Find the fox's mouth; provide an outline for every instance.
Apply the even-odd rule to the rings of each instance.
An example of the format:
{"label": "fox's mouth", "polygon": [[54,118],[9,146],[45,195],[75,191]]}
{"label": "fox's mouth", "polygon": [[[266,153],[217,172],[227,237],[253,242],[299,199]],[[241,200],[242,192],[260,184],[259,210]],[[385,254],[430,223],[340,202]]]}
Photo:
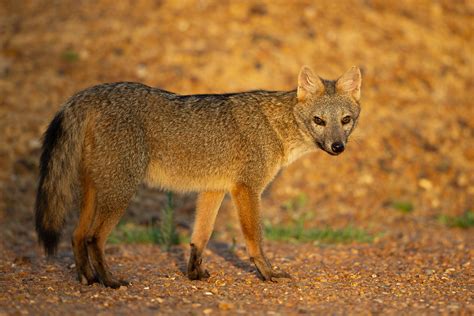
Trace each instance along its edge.
{"label": "fox's mouth", "polygon": [[320,149],[329,154],[333,156],[337,156],[341,153],[336,153],[326,149],[320,142],[316,142],[316,144]]}

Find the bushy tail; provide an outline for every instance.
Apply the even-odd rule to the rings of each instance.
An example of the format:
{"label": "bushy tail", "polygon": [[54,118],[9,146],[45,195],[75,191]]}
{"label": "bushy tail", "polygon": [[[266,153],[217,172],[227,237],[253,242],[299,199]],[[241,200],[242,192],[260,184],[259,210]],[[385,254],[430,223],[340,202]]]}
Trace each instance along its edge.
{"label": "bushy tail", "polygon": [[35,215],[36,229],[39,241],[43,246],[48,256],[54,255],[57,249],[67,212],[73,201],[74,195],[72,189],[73,184],[78,180],[79,166],[81,159],[81,151],[83,140],[83,130],[84,120],[76,117],[69,119],[64,108],[53,119],[45,133],[40,161],[40,171],[35,210]]}

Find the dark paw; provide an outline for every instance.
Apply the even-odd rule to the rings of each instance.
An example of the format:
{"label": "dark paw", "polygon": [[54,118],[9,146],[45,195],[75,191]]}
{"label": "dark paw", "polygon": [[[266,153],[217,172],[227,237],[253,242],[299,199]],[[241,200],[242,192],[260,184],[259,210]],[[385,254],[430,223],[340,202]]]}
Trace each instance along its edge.
{"label": "dark paw", "polygon": [[97,276],[95,275],[91,275],[83,273],[78,273],[78,277],[77,278],[80,283],[86,285],[91,285],[95,283],[99,283],[99,280]]}
{"label": "dark paw", "polygon": [[291,279],[291,275],[288,273],[277,268],[273,268],[268,262],[267,260],[263,259],[251,258],[251,260],[255,265],[257,269],[257,273],[260,279],[264,281],[268,281],[277,282],[282,279]]}
{"label": "dark paw", "polygon": [[201,267],[202,262],[202,258],[200,256],[200,252],[198,252],[196,247],[192,243],[191,245],[191,252],[189,262],[188,264],[187,275],[190,280],[200,280],[209,278],[210,276],[209,272]]}
{"label": "dark paw", "polygon": [[210,275],[208,271],[204,269],[204,270],[199,268],[194,270],[188,271],[188,278],[191,280],[201,280],[206,279],[210,277]]}
{"label": "dark paw", "polygon": [[105,280],[102,282],[104,286],[109,287],[115,289],[119,288],[122,286],[129,286],[130,284],[130,282],[126,280],[110,278],[110,279]]}
{"label": "dark paw", "polygon": [[278,282],[283,279],[290,279],[292,278],[290,274],[284,271],[278,271],[272,270],[268,280],[274,282]]}
{"label": "dark paw", "polygon": [[257,272],[260,279],[264,281],[267,281],[278,282],[282,279],[290,279],[292,278],[290,274],[284,271],[282,271],[268,270],[263,272],[259,269],[257,267]]}

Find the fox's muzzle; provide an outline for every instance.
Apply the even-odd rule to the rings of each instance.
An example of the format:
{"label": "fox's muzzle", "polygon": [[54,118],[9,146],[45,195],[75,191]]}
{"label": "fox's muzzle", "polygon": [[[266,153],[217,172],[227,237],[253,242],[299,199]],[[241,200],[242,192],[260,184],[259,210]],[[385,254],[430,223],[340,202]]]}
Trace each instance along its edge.
{"label": "fox's muzzle", "polygon": [[341,142],[334,142],[331,146],[331,148],[334,153],[339,154],[343,152],[345,148],[344,144]]}
{"label": "fox's muzzle", "polygon": [[316,143],[317,146],[322,150],[326,152],[331,155],[335,156],[340,154],[341,153],[345,150],[345,146],[343,142],[339,141],[335,142],[333,142],[333,143],[329,145],[325,143],[317,142]]}

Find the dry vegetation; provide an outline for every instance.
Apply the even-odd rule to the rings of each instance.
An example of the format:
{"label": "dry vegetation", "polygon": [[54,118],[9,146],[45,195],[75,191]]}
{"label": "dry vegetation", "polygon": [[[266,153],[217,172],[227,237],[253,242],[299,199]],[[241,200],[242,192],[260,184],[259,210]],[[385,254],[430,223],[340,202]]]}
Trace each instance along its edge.
{"label": "dry vegetation", "polygon": [[[474,188],[474,75],[473,1],[464,1],[154,1],[3,1],[0,7],[0,314],[141,313],[187,314],[246,313],[264,314],[335,313],[474,313],[473,278],[474,236],[473,232]],[[344,155],[335,158],[321,152],[308,155],[282,172],[264,195],[264,213],[268,235],[274,240],[265,244],[271,258],[295,277],[290,282],[274,284],[259,281],[248,261],[230,200],[225,200],[218,219],[216,233],[205,259],[212,276],[207,282],[190,282],[183,274],[188,248],[183,243],[166,252],[156,245],[128,244],[119,238],[107,248],[115,273],[130,277],[133,286],[115,291],[97,285],[89,287],[76,283],[67,228],[58,259],[47,263],[35,242],[32,213],[41,134],[61,103],[76,91],[100,82],[137,81],[181,93],[214,93],[258,89],[282,90],[295,88],[297,72],[302,64],[310,64],[322,77],[333,78],[355,63],[363,69],[363,109],[360,124]],[[166,197],[164,193],[143,187],[132,203],[122,228],[158,222]],[[193,195],[175,197],[178,231],[186,237],[192,222]],[[365,238],[350,236],[350,229],[358,231]],[[321,231],[333,239],[319,238]]]}

